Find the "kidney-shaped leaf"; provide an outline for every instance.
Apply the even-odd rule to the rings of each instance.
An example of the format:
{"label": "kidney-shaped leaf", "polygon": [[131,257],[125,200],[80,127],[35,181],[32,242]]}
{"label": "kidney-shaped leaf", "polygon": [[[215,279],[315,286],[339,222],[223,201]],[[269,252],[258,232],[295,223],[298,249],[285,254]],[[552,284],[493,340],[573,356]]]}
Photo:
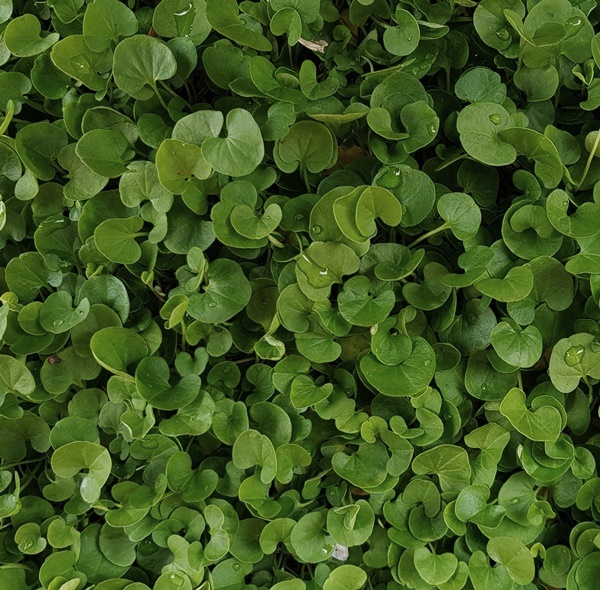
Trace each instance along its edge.
{"label": "kidney-shaped leaf", "polygon": [[91,504],[99,499],[103,487],[109,477],[112,464],[111,458],[107,449],[97,443],[81,441],[75,441],[62,446],[53,453],[51,460],[52,469],[59,477],[72,478],[83,470],[89,471],[83,478],[80,484],[79,490],[84,501]]}

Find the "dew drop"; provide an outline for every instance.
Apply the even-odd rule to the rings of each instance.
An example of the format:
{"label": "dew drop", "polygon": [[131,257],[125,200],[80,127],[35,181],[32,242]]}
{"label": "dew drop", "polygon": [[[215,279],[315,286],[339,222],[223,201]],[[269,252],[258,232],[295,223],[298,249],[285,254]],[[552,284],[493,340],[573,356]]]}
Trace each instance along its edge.
{"label": "dew drop", "polygon": [[562,202],[562,206],[563,208],[567,208],[569,203],[566,200]]}
{"label": "dew drop", "polygon": [[518,498],[514,498],[510,500],[510,504],[513,505],[517,504],[519,501],[519,499]]}
{"label": "dew drop", "polygon": [[[191,2],[186,8],[178,12],[176,12],[175,11],[174,16],[185,16],[191,10],[193,6]],[[173,577],[174,577],[173,573],[172,576]]]}
{"label": "dew drop", "polygon": [[501,123],[501,117],[497,114],[493,114],[489,116],[489,120],[495,125],[497,125]]}
{"label": "dew drop", "polygon": [[424,363],[425,366],[429,366],[431,363],[431,361],[427,360],[425,360]]}
{"label": "dew drop", "polygon": [[498,29],[496,32],[496,36],[502,41],[506,41],[510,38],[510,34],[508,30],[503,28],[502,29]]}
{"label": "dew drop", "polygon": [[487,386],[484,382],[481,386],[481,391],[483,392],[487,391]]}
{"label": "dew drop", "polygon": [[585,354],[585,349],[582,345],[570,347],[564,354],[564,359],[565,363],[569,366],[574,366],[580,364]]}
{"label": "dew drop", "polygon": [[213,301],[209,303],[209,307],[212,308],[216,308],[217,305],[216,302]]}
{"label": "dew drop", "polygon": [[334,490],[330,490],[329,493],[330,496],[334,496],[336,495],[336,491]]}
{"label": "dew drop", "polygon": [[64,324],[64,320],[61,320],[60,319],[53,321],[52,324],[53,329],[58,329]]}
{"label": "dew drop", "polygon": [[322,229],[321,226],[317,225],[314,225],[311,229],[311,230],[314,234],[318,234],[321,233]]}
{"label": "dew drop", "polygon": [[295,220],[299,221],[303,219],[304,219],[304,215],[303,215],[299,213],[294,216]]}
{"label": "dew drop", "polygon": [[568,19],[565,23],[567,28],[571,29],[581,27],[583,23],[583,21],[580,17],[576,16]]}
{"label": "dew drop", "polygon": [[240,569],[240,564],[236,563],[234,563],[233,566],[233,568],[235,571],[239,571]]}
{"label": "dew drop", "polygon": [[427,129],[429,134],[431,135],[435,135],[437,131],[437,126],[433,123],[429,125]]}

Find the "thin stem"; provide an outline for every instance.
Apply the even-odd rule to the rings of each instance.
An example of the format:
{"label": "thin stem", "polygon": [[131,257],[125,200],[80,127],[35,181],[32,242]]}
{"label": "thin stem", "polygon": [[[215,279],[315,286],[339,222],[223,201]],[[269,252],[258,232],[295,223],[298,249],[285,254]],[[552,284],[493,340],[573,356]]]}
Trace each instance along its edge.
{"label": "thin stem", "polygon": [[253,357],[249,357],[251,358],[239,359],[241,360],[231,361],[235,364],[243,364],[247,362],[255,361],[255,358]]}
{"label": "thin stem", "polygon": [[308,171],[306,167],[302,163],[300,167],[301,173],[301,175],[305,183],[307,190],[308,193],[312,193],[312,188],[309,181],[308,176]]}
{"label": "thin stem", "polygon": [[161,105],[168,113],[168,106],[161,95],[161,94],[157,86],[154,86],[153,88],[158,99]]}
{"label": "thin stem", "polygon": [[0,137],[4,134],[10,124],[14,114],[14,103],[12,100],[8,100],[6,114],[2,123],[0,126]]}
{"label": "thin stem", "polygon": [[193,110],[192,109],[191,105],[176,92],[167,84],[161,80],[159,80],[159,82],[164,89],[173,96],[173,97],[178,98],[183,101],[186,106],[189,110]]}
{"label": "thin stem", "polygon": [[18,462],[0,466],[0,470],[8,469],[22,465],[28,464],[37,463],[45,459],[43,458],[37,458],[39,459],[34,459],[23,461]]}
{"label": "thin stem", "polygon": [[518,385],[519,389],[523,390],[523,384],[521,371],[518,371],[517,375]]}
{"label": "thin stem", "polygon": [[275,238],[270,234],[267,236],[269,241],[275,246],[279,248],[284,248],[284,243],[283,245],[280,241]]}
{"label": "thin stem", "polygon": [[44,107],[33,101],[25,98],[23,101],[24,103],[38,111],[46,115],[48,115],[48,113]]}
{"label": "thin stem", "polygon": [[586,178],[588,173],[591,166],[592,161],[600,144],[600,130],[595,133],[597,133],[593,147],[589,154],[583,174],[578,186],[579,189],[583,184]]}
{"label": "thin stem", "polygon": [[435,229],[430,231],[423,235],[418,238],[409,245],[409,249],[415,246],[421,242],[447,229],[448,225],[449,224],[445,223],[444,224]]}
{"label": "thin stem", "polygon": [[185,321],[182,320],[181,324],[182,336],[182,351],[186,351],[186,326]]}

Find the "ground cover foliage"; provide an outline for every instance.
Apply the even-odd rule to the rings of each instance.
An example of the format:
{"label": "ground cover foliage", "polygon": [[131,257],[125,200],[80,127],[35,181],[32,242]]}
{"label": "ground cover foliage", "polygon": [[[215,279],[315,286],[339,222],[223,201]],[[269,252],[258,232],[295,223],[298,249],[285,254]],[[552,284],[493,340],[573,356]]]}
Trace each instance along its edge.
{"label": "ground cover foliage", "polygon": [[600,499],[598,413],[600,370],[600,137],[594,111],[600,106],[600,16],[595,0],[407,0],[174,0],[121,2],[116,0],[0,0],[0,285],[0,588],[14,590],[270,590],[461,590],[597,589],[600,572]]}

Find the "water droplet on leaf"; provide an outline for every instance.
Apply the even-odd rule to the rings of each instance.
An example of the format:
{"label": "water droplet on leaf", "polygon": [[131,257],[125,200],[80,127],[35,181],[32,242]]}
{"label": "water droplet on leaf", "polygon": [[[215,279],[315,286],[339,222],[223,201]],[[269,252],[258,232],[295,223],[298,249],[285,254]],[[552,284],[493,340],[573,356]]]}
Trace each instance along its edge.
{"label": "water droplet on leaf", "polygon": [[299,221],[303,219],[304,217],[305,216],[299,213],[294,216],[295,220]]}
{"label": "water droplet on leaf", "polygon": [[580,16],[576,16],[568,19],[565,24],[567,28],[571,29],[581,27],[583,24],[583,20]]}
{"label": "water droplet on leaf", "polygon": [[582,345],[570,347],[565,353],[564,358],[565,363],[569,366],[574,366],[580,364],[585,354],[585,349]]}
{"label": "water droplet on leaf", "polygon": [[314,225],[311,230],[314,234],[319,234],[322,230],[321,226],[317,225]]}
{"label": "water droplet on leaf", "polygon": [[216,302],[213,301],[209,303],[209,307],[211,308],[215,308],[217,306]]}
{"label": "water droplet on leaf", "polygon": [[497,37],[502,41],[506,41],[510,38],[510,34],[508,30],[503,28],[502,29],[498,29],[496,32]]}
{"label": "water droplet on leaf", "polygon": [[236,563],[234,563],[233,566],[233,568],[235,571],[239,571],[240,569],[240,564]]}
{"label": "water droplet on leaf", "polygon": [[493,114],[489,116],[489,120],[495,125],[497,125],[501,123],[501,117],[497,114]]}

